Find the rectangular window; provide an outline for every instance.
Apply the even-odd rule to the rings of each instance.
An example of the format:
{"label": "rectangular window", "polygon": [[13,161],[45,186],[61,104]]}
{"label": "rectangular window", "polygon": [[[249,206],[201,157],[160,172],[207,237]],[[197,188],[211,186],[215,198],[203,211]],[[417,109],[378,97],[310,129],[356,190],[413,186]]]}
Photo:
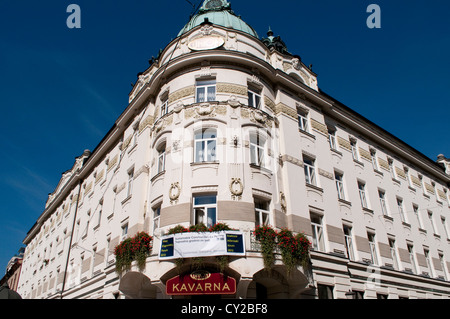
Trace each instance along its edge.
{"label": "rectangular window", "polygon": [[211,80],[207,81],[197,81],[196,84],[196,103],[200,103],[204,102],[215,101],[216,99],[216,81],[214,80]]}
{"label": "rectangular window", "polygon": [[334,173],[335,177],[335,181],[338,195],[339,200],[340,199],[345,200],[345,196],[343,178],[343,174],[339,173],[335,171]]}
{"label": "rectangular window", "polygon": [[433,268],[431,262],[431,260],[429,254],[429,250],[424,248],[424,253],[427,265],[428,268],[430,272],[429,274],[432,279],[434,277]]}
{"label": "rectangular window", "polygon": [[368,237],[369,244],[371,256],[371,263],[375,265],[378,265],[378,256],[375,239],[375,234],[373,233],[367,233]]}
{"label": "rectangular window", "polygon": [[99,208],[97,221],[97,225],[96,225],[97,227],[100,226],[101,222],[102,215],[103,205],[103,201],[99,204]]}
{"label": "rectangular window", "polygon": [[303,156],[304,167],[305,179],[306,183],[311,185],[315,185],[317,186],[315,170],[315,163],[314,159],[311,158],[306,156]]}
{"label": "rectangular window", "polygon": [[350,226],[344,225],[343,229],[344,233],[345,244],[347,255],[347,257],[351,260],[355,260],[354,250],[353,245],[352,230]]}
{"label": "rectangular window", "polygon": [[413,186],[409,170],[406,166],[404,166],[404,170],[406,177],[406,178],[408,182],[408,186],[412,188],[413,188]]}
{"label": "rectangular window", "polygon": [[160,115],[161,117],[167,114],[168,112],[168,100],[166,97],[166,99],[162,101],[162,103],[160,107]]}
{"label": "rectangular window", "polygon": [[132,190],[134,174],[134,169],[128,172],[128,182],[127,193],[127,197],[131,195],[132,194]]}
{"label": "rectangular window", "polygon": [[333,131],[329,130],[328,133],[329,144],[331,149],[336,150],[337,150],[336,132],[337,131]]}
{"label": "rectangular window", "polygon": [[248,105],[255,108],[260,109],[261,100],[261,96],[260,91],[257,90],[253,88],[249,87],[248,90]]}
{"label": "rectangular window", "polygon": [[371,157],[372,165],[374,170],[377,171],[379,170],[376,154],[376,151],[375,150],[371,150],[370,153],[371,153]]}
{"label": "rectangular window", "polygon": [[164,142],[163,145],[162,145],[157,149],[158,155],[157,173],[160,173],[164,171],[165,169],[165,165],[166,149],[166,145]]}
{"label": "rectangular window", "polygon": [[393,163],[393,160],[389,158],[388,159],[389,168],[391,175],[392,179],[397,179],[396,174]]}
{"label": "rectangular window", "polygon": [[378,190],[379,197],[381,209],[383,215],[388,216],[388,211],[386,203],[385,192],[381,190]]}
{"label": "rectangular window", "polygon": [[200,224],[202,223],[208,227],[212,226],[216,224],[217,216],[217,200],[216,195],[206,195],[202,196],[198,196],[194,197],[193,201],[194,219],[194,224]]}
{"label": "rectangular window", "polygon": [[206,129],[199,131],[195,134],[194,149],[195,157],[194,159],[196,163],[201,162],[211,162],[216,161],[216,155],[217,135],[215,129]]}
{"label": "rectangular window", "polygon": [[409,254],[410,261],[412,268],[413,273],[417,274],[417,269],[415,256],[414,249],[413,245],[409,244],[407,244],[407,247]]}
{"label": "rectangular window", "polygon": [[154,231],[159,228],[160,228],[160,221],[161,207],[160,205],[153,209],[153,231]]}
{"label": "rectangular window", "polygon": [[407,222],[403,206],[403,200],[399,198],[397,198],[397,205],[400,217],[401,217],[402,222]]}
{"label": "rectangular window", "polygon": [[396,248],[395,241],[394,239],[389,239],[389,243],[391,256],[393,263],[393,265],[394,269],[399,270],[399,264],[397,252]]}
{"label": "rectangular window", "polygon": [[448,281],[448,277],[446,268],[445,264],[444,255],[440,253],[439,254],[439,260],[441,265],[442,271],[444,275],[444,279],[447,281]]}
{"label": "rectangular window", "polygon": [[121,228],[122,228],[121,236],[121,239],[122,241],[126,239],[128,234],[128,223],[124,224]]}
{"label": "rectangular window", "polygon": [[323,229],[322,220],[322,216],[312,213],[310,215],[311,220],[312,234],[312,248],[315,250],[324,252],[325,250],[324,233]]}
{"label": "rectangular window", "polygon": [[361,204],[363,208],[368,208],[367,198],[366,197],[365,184],[362,182],[358,181],[359,197],[360,195]]}
{"label": "rectangular window", "polygon": [[431,226],[434,234],[438,234],[437,231],[436,226],[434,222],[433,213],[430,211],[428,211],[428,217],[430,221]]}
{"label": "rectangular window", "polygon": [[264,200],[260,199],[256,199],[254,200],[255,210],[255,224],[257,227],[260,226],[268,225],[269,223],[269,218],[270,214],[269,207],[269,201]]}
{"label": "rectangular window", "polygon": [[449,239],[450,239],[450,235],[449,231],[447,227],[446,218],[442,216],[441,217],[441,222],[443,226],[444,232],[445,230],[446,238]]}
{"label": "rectangular window", "polygon": [[253,134],[250,134],[250,158],[251,164],[257,165],[258,166],[265,167],[265,145],[266,141],[264,137],[263,137],[259,134],[255,133],[251,133]]}
{"label": "rectangular window", "polygon": [[333,286],[323,285],[324,284],[319,284],[317,285],[318,293],[318,298],[321,299],[333,299]]}
{"label": "rectangular window", "polygon": [[356,140],[352,139],[351,138],[350,142],[352,154],[353,159],[357,161],[359,161],[359,156],[357,146]]}
{"label": "rectangular window", "polygon": [[413,205],[413,210],[415,215],[418,222],[418,224],[419,228],[423,229],[423,227],[420,215],[419,208],[417,205]]}
{"label": "rectangular window", "polygon": [[303,110],[298,110],[298,115],[299,129],[303,131],[307,132],[309,131],[308,118],[308,112]]}

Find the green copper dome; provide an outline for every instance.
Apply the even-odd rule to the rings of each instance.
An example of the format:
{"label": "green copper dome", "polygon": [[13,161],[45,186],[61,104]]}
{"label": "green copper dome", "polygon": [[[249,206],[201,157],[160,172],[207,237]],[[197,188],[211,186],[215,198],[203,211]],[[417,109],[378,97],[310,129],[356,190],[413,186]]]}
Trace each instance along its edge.
{"label": "green copper dome", "polygon": [[203,4],[198,13],[191,18],[190,20],[179,33],[178,36],[180,36],[205,22],[205,20],[210,23],[239,31],[242,31],[255,37],[259,37],[258,36],[254,29],[246,23],[239,17],[235,15],[231,8],[230,4],[225,0],[206,0]]}

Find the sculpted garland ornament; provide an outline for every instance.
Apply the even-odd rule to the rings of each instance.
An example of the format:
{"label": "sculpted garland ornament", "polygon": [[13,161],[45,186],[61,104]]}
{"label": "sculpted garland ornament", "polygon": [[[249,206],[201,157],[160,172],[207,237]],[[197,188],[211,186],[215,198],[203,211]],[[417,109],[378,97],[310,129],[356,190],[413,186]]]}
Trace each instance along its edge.
{"label": "sculpted garland ornament", "polygon": [[174,183],[172,183],[169,192],[169,197],[172,204],[177,201],[180,195],[181,190],[180,186],[178,182]]}
{"label": "sculpted garland ornament", "polygon": [[230,185],[230,191],[232,194],[232,198],[234,199],[238,199],[240,200],[242,196],[244,186],[243,185],[240,178],[232,178]]}

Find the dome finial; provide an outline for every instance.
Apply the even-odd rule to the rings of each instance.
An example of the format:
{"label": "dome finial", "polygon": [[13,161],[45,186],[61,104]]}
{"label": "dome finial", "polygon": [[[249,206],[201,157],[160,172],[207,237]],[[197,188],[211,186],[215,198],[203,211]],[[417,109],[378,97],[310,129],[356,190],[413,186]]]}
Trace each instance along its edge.
{"label": "dome finial", "polygon": [[273,32],[270,26],[269,25],[269,29],[267,33],[268,36],[273,36]]}

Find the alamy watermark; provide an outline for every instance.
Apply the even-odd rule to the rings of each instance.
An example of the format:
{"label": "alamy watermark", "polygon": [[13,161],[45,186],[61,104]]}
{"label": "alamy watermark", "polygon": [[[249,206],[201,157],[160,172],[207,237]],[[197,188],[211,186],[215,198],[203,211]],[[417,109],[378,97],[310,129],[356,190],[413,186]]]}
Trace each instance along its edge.
{"label": "alamy watermark", "polygon": [[75,4],[71,4],[67,7],[66,12],[71,14],[67,17],[66,23],[67,27],[71,29],[76,28],[78,29],[81,28],[81,9],[79,5]]}
{"label": "alamy watermark", "polygon": [[[367,17],[366,24],[369,29],[377,29],[381,28],[381,7],[377,4],[371,4],[367,7],[366,12],[371,14]],[[81,9],[79,5],[75,4],[71,4],[67,7],[66,12],[71,14],[67,18],[66,23],[67,27],[71,29],[77,29],[81,28]]]}
{"label": "alamy watermark", "polygon": [[381,28],[381,9],[379,5],[375,4],[371,4],[367,7],[366,11],[367,13],[371,13],[368,17],[366,21],[367,27],[371,29],[377,28],[377,29]]}

